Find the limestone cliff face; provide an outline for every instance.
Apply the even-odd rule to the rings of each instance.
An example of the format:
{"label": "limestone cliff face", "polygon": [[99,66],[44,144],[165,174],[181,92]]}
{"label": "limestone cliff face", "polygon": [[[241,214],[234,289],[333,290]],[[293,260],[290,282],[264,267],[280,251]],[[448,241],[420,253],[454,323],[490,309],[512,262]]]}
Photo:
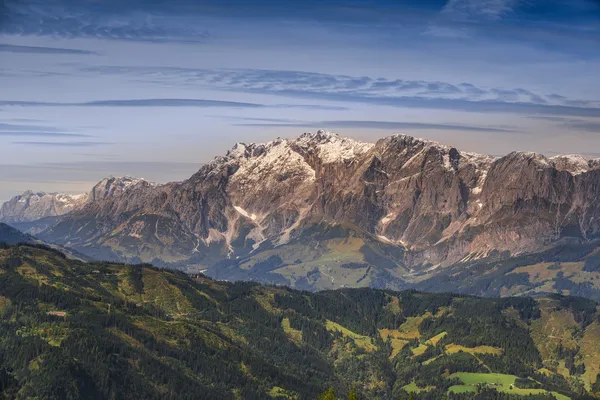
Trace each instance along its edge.
{"label": "limestone cliff face", "polygon": [[154,186],[143,181],[129,183],[126,190],[107,196],[105,186],[94,190],[85,206],[68,214],[41,236],[46,239],[73,246],[80,251],[122,259],[164,262],[203,268],[273,250],[290,243],[303,243],[307,246],[318,245],[304,238],[325,226],[345,226],[365,240],[376,240],[382,247],[402,249],[394,263],[416,270],[452,264],[466,258],[481,257],[495,250],[517,253],[534,251],[568,236],[584,242],[599,234],[600,163],[577,156],[557,156],[549,159],[539,154],[516,152],[500,158],[465,152],[433,142],[402,135],[391,136],[374,143],[363,143],[322,131],[292,140],[279,139],[263,144],[237,144],[223,157],[218,157],[204,166],[187,181]]}

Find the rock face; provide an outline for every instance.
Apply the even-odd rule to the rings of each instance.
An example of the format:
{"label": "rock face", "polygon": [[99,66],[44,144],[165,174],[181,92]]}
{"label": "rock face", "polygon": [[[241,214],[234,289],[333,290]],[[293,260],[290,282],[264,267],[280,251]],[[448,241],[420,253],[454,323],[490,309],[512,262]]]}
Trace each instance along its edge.
{"label": "rock face", "polygon": [[97,183],[88,194],[85,195],[88,202],[92,202],[102,200],[109,197],[115,197],[120,195],[125,191],[134,186],[146,180],[139,178],[134,178],[129,176],[119,177],[112,177],[112,176],[104,179]]}
{"label": "rock face", "polygon": [[130,261],[147,261],[195,270],[206,270],[219,278],[252,279],[322,288],[356,285],[380,286],[387,281],[402,281],[464,260],[483,257],[495,251],[507,251],[513,254],[535,251],[567,237],[583,242],[597,237],[599,232],[600,163],[577,156],[557,156],[549,159],[539,154],[516,152],[500,158],[466,152],[433,142],[404,135],[391,136],[374,143],[361,143],[323,130],[291,140],[278,139],[264,144],[237,144],[223,157],[217,157],[186,181],[153,186],[144,181],[129,183],[126,190],[106,196],[106,185],[95,188],[85,206],[70,213],[42,234],[42,238],[71,246],[91,256]]}

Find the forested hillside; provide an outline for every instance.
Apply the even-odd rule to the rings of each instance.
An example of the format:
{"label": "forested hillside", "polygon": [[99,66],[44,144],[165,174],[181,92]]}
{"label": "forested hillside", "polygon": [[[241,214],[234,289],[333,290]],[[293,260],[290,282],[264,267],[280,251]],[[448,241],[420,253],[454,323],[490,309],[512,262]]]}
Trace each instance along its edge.
{"label": "forested hillside", "polygon": [[4,399],[269,399],[316,399],[325,392],[346,400],[352,390],[358,399],[556,399],[600,398],[600,316],[596,302],[575,297],[513,298],[479,298],[462,295],[351,289],[313,293],[249,283],[227,283],[144,265],[86,263],[68,259],[57,251],[39,247],[3,245],[0,250],[0,390]]}

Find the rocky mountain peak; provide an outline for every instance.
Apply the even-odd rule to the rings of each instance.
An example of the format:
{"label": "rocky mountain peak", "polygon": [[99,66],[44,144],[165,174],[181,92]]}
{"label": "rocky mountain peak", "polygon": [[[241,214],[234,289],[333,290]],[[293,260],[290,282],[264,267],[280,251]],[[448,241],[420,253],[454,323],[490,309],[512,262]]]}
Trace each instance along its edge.
{"label": "rocky mountain peak", "polygon": [[88,202],[91,202],[101,200],[107,197],[112,197],[120,195],[126,190],[141,183],[149,183],[142,178],[136,178],[128,176],[116,177],[110,176],[105,178],[99,182],[93,187],[88,196]]}
{"label": "rocky mountain peak", "polygon": [[415,137],[409,135],[403,134],[397,134],[392,136],[395,140],[401,143],[405,146],[410,147],[420,147],[425,146],[430,147],[434,147],[445,150],[448,150],[452,147],[438,142],[426,139]]}
{"label": "rocky mountain peak", "polygon": [[561,171],[567,171],[574,175],[577,175],[586,172],[590,169],[590,161],[586,158],[580,155],[572,154],[567,155],[558,155],[550,158],[550,160],[553,164],[555,168]]}
{"label": "rocky mountain peak", "polygon": [[292,146],[300,153],[304,156],[316,156],[322,164],[326,164],[346,161],[362,155],[374,147],[373,143],[362,142],[350,138],[344,137],[332,132],[324,130],[319,130],[315,133],[309,132],[303,134],[297,139],[292,142]]}
{"label": "rocky mountain peak", "polygon": [[319,131],[313,132],[307,132],[302,134],[297,140],[304,141],[322,142],[340,139],[342,138],[336,133],[322,129],[317,130]]}

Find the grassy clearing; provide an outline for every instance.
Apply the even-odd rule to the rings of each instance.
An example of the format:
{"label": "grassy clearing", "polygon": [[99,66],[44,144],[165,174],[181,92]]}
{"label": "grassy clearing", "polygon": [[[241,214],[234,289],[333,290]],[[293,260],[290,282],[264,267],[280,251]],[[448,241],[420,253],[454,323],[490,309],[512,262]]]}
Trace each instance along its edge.
{"label": "grassy clearing", "polygon": [[144,289],[143,298],[145,302],[153,303],[157,306],[173,316],[179,317],[184,316],[195,311],[194,308],[179,288],[170,284],[163,274],[152,269],[144,268],[143,273],[143,277]]}
{"label": "grassy clearing", "polygon": [[[450,375],[450,378],[457,378],[463,382],[463,385],[456,385],[449,388],[449,392],[457,393],[476,392],[478,383],[501,392],[513,394],[521,396],[525,396],[537,394],[548,394],[549,392],[543,389],[523,389],[515,387],[514,383],[517,377],[513,375],[490,373],[473,373],[460,372]],[[559,400],[570,400],[570,398],[555,392],[550,392]]]}
{"label": "grassy clearing", "polygon": [[479,346],[472,348],[468,348],[460,345],[454,344],[447,344],[446,347],[446,354],[453,354],[457,353],[461,351],[474,355],[475,354],[485,354],[500,355],[504,352],[502,349],[490,346]]}
{"label": "grassy clearing", "polygon": [[302,332],[291,327],[289,318],[284,318],[281,323],[282,328],[288,337],[293,341],[298,343],[302,341]]}
{"label": "grassy clearing", "polygon": [[431,358],[423,362],[422,365],[427,365],[433,362],[439,358],[441,356],[438,356]]}
{"label": "grassy clearing", "polygon": [[326,322],[326,329],[330,331],[336,331],[341,333],[345,337],[353,339],[356,345],[363,348],[367,351],[371,351],[376,349],[376,346],[372,342],[371,338],[367,336],[360,335],[351,331],[344,327],[332,321],[328,320]]}
{"label": "grassy clearing", "polygon": [[513,384],[517,378],[516,376],[512,375],[493,373],[475,373],[458,372],[449,376],[452,378],[456,378],[460,379],[463,383],[467,385],[488,384],[509,385]]}
{"label": "grassy clearing", "polygon": [[392,339],[391,338],[390,343],[392,347],[392,352],[390,356],[390,358],[394,358],[409,342],[409,341],[398,339]]}
{"label": "grassy clearing", "polygon": [[537,372],[543,374],[547,376],[550,376],[554,374],[553,372],[546,368],[541,368],[537,370]]}
{"label": "grassy clearing", "polygon": [[412,349],[413,356],[416,357],[421,355],[424,354],[428,347],[428,346],[424,344],[421,344],[415,348]]}
{"label": "grassy clearing", "polygon": [[420,339],[421,335],[419,331],[419,327],[424,319],[432,317],[432,313],[427,313],[423,315],[416,317],[408,317],[404,323],[400,326],[398,330],[401,334],[399,336],[405,339]]}
{"label": "grassy clearing", "polygon": [[414,393],[427,392],[434,389],[436,388],[433,386],[428,386],[424,388],[421,388],[417,386],[415,382],[411,382],[411,383],[402,387],[402,389],[409,393]]}
{"label": "grassy clearing", "polygon": [[555,392],[549,392],[545,390],[541,389],[525,389],[513,387],[514,388],[506,387],[499,387],[495,389],[500,392],[517,395],[522,396],[536,395],[552,393],[558,400],[570,400],[570,398]]}
{"label": "grassy clearing", "polygon": [[475,386],[467,385],[454,385],[449,388],[449,392],[452,393],[462,393],[473,392],[477,391]]}
{"label": "grassy clearing", "polygon": [[444,338],[447,334],[447,332],[443,332],[425,341],[425,344],[436,346],[439,341]]}
{"label": "grassy clearing", "polygon": [[379,331],[380,336],[384,340],[389,340],[392,348],[392,352],[390,356],[390,359],[394,358],[410,341],[402,338],[402,334],[399,330],[381,329]]}
{"label": "grassy clearing", "polygon": [[284,399],[292,400],[297,398],[297,396],[293,393],[282,388],[277,386],[275,386],[268,392],[269,396],[273,398]]}

